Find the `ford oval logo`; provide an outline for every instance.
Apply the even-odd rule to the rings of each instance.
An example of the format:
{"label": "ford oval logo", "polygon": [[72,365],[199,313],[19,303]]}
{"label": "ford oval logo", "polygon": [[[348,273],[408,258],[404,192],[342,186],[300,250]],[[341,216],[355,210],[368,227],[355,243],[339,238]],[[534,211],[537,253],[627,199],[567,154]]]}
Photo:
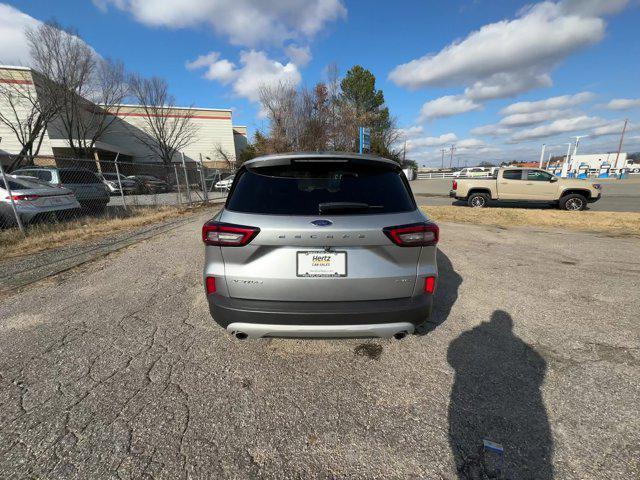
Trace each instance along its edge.
{"label": "ford oval logo", "polygon": [[328,226],[332,225],[334,223],[328,220],[320,219],[319,220],[315,220],[311,222],[313,225],[321,227]]}

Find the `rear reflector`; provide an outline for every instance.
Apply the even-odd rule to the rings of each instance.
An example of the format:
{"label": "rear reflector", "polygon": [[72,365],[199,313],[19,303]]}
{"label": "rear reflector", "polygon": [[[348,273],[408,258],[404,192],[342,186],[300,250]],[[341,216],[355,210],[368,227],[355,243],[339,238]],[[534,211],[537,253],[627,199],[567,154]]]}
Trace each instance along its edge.
{"label": "rear reflector", "polygon": [[206,286],[206,290],[207,294],[211,294],[216,292],[216,284],[215,277],[206,277],[206,282],[205,280]]}
{"label": "rear reflector", "polygon": [[387,237],[391,239],[396,245],[403,247],[426,246],[432,246],[437,244],[439,239],[439,227],[433,223],[419,223],[415,224],[388,227],[384,227],[383,231]]}
{"label": "rear reflector", "polygon": [[430,276],[425,278],[425,282],[424,291],[427,293],[431,294],[434,292],[435,288],[435,277]]}
{"label": "rear reflector", "polygon": [[209,221],[202,226],[202,237],[204,244],[212,246],[227,246],[234,247],[247,245],[261,230],[256,227],[237,225],[213,221]]}

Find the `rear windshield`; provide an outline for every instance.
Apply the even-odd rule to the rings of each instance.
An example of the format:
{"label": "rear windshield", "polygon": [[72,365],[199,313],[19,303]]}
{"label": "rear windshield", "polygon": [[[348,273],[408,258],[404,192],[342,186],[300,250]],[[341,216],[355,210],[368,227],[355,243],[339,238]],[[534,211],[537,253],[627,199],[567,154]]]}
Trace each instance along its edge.
{"label": "rear windshield", "polygon": [[265,167],[241,171],[227,204],[229,210],[248,213],[293,215],[346,214],[371,214],[408,212],[416,209],[413,198],[404,181],[400,170],[395,171],[385,167],[367,166],[347,164],[309,164],[301,165]]}
{"label": "rear windshield", "polygon": [[[21,178],[8,178],[8,183],[11,190],[36,189],[41,189],[46,187],[50,187],[50,184],[33,180]],[[7,190],[6,184],[2,178],[0,178],[0,188]]]}
{"label": "rear windshield", "polygon": [[89,171],[83,170],[60,170],[60,175],[61,183],[66,184],[80,184],[101,183],[101,180],[93,173]]}

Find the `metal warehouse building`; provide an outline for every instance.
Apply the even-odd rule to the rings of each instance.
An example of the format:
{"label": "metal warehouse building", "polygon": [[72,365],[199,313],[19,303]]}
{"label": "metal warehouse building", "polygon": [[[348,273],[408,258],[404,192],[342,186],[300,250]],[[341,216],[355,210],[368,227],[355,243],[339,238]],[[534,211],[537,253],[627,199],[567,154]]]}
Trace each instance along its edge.
{"label": "metal warehouse building", "polygon": [[[228,109],[173,107],[165,110],[167,116],[191,116],[195,129],[195,136],[192,142],[182,150],[174,161],[182,161],[182,154],[187,162],[202,162],[206,168],[230,168],[241,151],[247,144],[247,128],[242,126],[233,126],[232,111]],[[144,113],[140,106],[132,105],[120,105],[113,111],[117,117],[110,128],[96,144],[92,157],[97,160],[113,160],[117,154],[122,161],[143,162],[159,162],[148,148],[132,134],[132,129],[144,132]],[[11,66],[0,66],[0,87],[10,86],[33,98],[40,94],[39,87],[44,80],[38,73],[28,68]],[[39,159],[50,161],[74,156],[66,140],[67,135],[60,122],[54,119],[48,126],[38,155]],[[19,154],[21,146],[11,128],[0,121],[0,161],[7,164],[12,156]],[[0,96],[0,110],[4,116],[10,118],[27,114],[28,110],[14,112],[11,105],[5,100],[4,96]]]}

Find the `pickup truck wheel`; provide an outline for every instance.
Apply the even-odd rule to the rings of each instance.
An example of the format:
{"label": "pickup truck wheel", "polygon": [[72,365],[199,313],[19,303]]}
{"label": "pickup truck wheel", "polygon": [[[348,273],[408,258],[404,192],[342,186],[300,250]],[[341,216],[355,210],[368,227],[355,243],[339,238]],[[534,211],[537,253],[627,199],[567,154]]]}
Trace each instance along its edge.
{"label": "pickup truck wheel", "polygon": [[475,208],[482,208],[486,207],[489,201],[489,196],[484,193],[472,193],[468,198],[467,202],[470,207]]}
{"label": "pickup truck wheel", "polygon": [[587,200],[583,195],[577,194],[570,194],[565,196],[560,199],[560,207],[565,210],[572,211],[580,211],[585,209],[587,205]]}

